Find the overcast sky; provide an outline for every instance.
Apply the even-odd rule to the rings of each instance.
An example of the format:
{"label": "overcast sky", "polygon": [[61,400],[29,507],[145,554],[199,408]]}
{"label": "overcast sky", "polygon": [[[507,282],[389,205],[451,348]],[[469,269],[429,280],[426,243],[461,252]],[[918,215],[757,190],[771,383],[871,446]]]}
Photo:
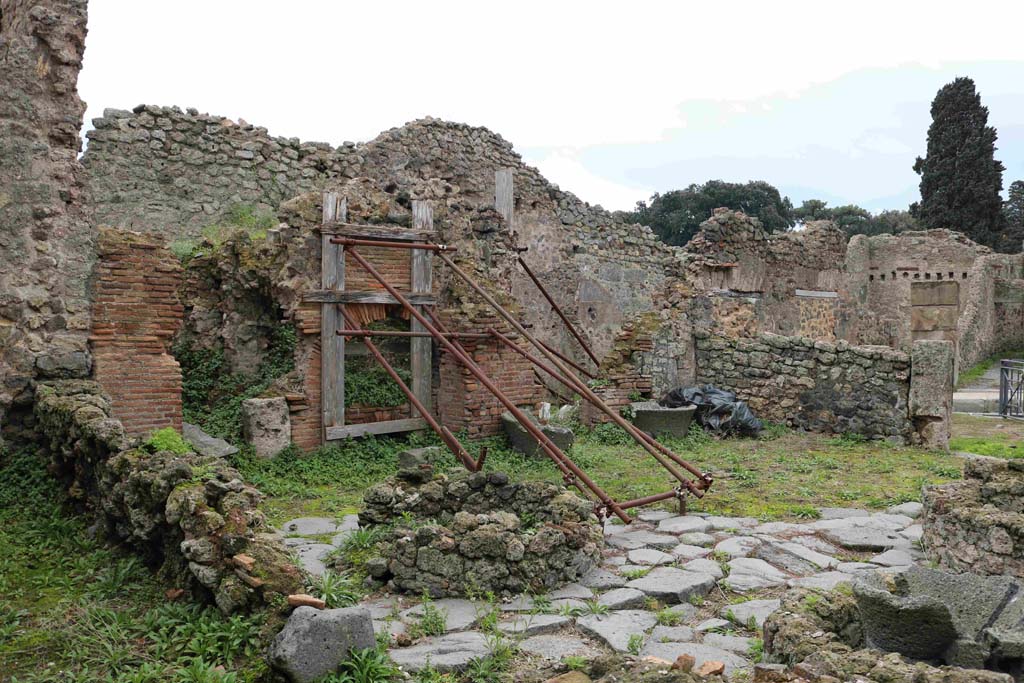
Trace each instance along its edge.
{"label": "overcast sky", "polygon": [[929,103],[939,87],[959,75],[973,76],[999,135],[997,156],[1007,167],[1003,185],[1024,177],[1024,1],[823,1],[585,2],[516,0],[512,2],[234,0],[90,0],[89,35],[79,90],[88,104],[85,126],[106,107],[129,108],[141,103],[190,107],[267,127],[272,134],[334,143],[369,140],[384,130],[427,115],[488,127],[512,142],[525,159],[561,187],[608,209],[627,209],[651,194],[717,178],[732,181],[767,180],[798,204],[809,197],[875,209],[904,208],[918,197],[913,158],[924,153]]}

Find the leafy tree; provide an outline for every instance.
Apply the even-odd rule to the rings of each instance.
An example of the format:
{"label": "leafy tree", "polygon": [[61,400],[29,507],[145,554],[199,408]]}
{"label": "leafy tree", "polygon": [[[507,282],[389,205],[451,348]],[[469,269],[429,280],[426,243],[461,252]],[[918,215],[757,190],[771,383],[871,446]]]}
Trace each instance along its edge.
{"label": "leafy tree", "polygon": [[977,242],[995,247],[1001,239],[1003,219],[1001,193],[1003,165],[994,158],[997,135],[995,128],[987,125],[988,109],[982,105],[973,80],[961,77],[942,87],[931,104],[932,122],[927,133],[927,153],[925,158],[917,158],[914,169],[921,176],[920,187],[921,201],[910,208],[924,228],[947,228],[963,232]]}
{"label": "leafy tree", "polygon": [[1008,189],[1008,200],[1003,204],[1004,228],[1003,238],[998,246],[999,250],[1011,253],[1021,252],[1024,241],[1024,179],[1012,182]]}
{"label": "leafy tree", "polygon": [[764,181],[753,181],[743,184],[712,180],[702,184],[693,184],[686,188],[653,195],[649,202],[638,201],[636,211],[629,215],[630,219],[650,226],[664,242],[674,245],[685,245],[698,231],[701,223],[711,217],[713,209],[723,207],[742,211],[748,215],[757,217],[765,229],[771,232],[788,230],[795,224],[792,205],[788,197],[782,197],[775,187]]}
{"label": "leafy tree", "polygon": [[873,216],[868,210],[856,205],[848,205],[832,208],[828,207],[826,201],[815,199],[804,201],[800,207],[794,209],[793,214],[797,221],[802,223],[819,220],[831,220],[849,236],[860,234],[873,235],[887,233],[896,233],[916,228],[916,223],[907,211],[889,210]]}

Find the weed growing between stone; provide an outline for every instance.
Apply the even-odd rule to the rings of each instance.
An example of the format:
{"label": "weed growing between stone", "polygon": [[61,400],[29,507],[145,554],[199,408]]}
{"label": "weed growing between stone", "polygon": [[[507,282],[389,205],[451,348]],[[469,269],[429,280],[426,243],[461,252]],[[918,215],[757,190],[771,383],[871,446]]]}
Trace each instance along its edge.
{"label": "weed growing between stone", "polygon": [[92,683],[96,681],[123,683],[166,681],[173,683],[243,683],[261,679],[267,672],[262,655],[264,640],[262,616],[224,618],[215,609],[167,601],[164,585],[137,560],[92,538],[81,517],[62,512],[63,500],[42,459],[31,450],[0,453],[0,657],[4,675],[13,683]]}

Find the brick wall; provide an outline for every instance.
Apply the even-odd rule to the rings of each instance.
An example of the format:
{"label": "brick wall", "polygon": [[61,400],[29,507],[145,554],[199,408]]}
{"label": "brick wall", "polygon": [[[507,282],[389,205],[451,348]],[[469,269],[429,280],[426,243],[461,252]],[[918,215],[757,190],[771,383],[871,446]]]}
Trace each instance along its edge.
{"label": "brick wall", "polygon": [[[501,430],[500,417],[505,408],[473,375],[447,352],[442,351],[440,363],[440,381],[436,402],[441,422],[455,433],[464,429],[471,438],[481,438],[498,434]],[[462,345],[484,372],[517,407],[532,408],[541,400],[542,387],[537,380],[531,362],[496,340],[462,340]],[[444,321],[449,330],[464,332],[483,332],[490,326],[527,348],[497,315],[484,311],[458,317],[458,322],[451,319],[451,314],[446,315]]]}
{"label": "brick wall", "polygon": [[182,322],[183,308],[179,302],[177,292],[181,279],[181,268],[176,258],[156,241],[135,233],[105,229],[100,233],[98,262],[96,269],[90,341],[94,360],[94,377],[111,397],[113,416],[121,420],[128,435],[142,435],[164,427],[182,428],[181,368],[169,352],[170,341]]}
{"label": "brick wall", "polygon": [[[394,248],[372,247],[358,247],[358,252],[393,286],[403,293],[411,290],[411,250]],[[349,291],[384,291],[384,287],[354,260],[351,255],[345,253],[345,289]]]}

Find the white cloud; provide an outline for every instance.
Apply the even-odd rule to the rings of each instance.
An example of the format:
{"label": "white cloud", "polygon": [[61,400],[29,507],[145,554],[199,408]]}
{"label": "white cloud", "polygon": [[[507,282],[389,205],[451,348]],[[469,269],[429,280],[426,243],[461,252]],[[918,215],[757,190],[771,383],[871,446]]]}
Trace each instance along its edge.
{"label": "white cloud", "polygon": [[592,204],[599,204],[607,210],[632,210],[639,200],[647,199],[652,193],[651,189],[626,186],[596,175],[585,167],[571,150],[559,149],[550,152],[539,158],[524,158],[527,162],[536,167],[549,180],[565,190],[571,191],[581,199]]}
{"label": "white cloud", "polygon": [[[772,132],[751,138],[726,134],[738,118],[792,116],[806,93],[861,69],[894,69],[906,65],[1024,59],[1024,44],[1017,35],[1024,20],[1024,4],[977,0],[965,11],[962,2],[865,0],[855,4],[801,0],[770,4],[761,0],[720,0],[716,3],[590,0],[523,0],[504,6],[473,0],[314,1],[310,0],[91,0],[89,34],[80,88],[93,118],[105,107],[129,108],[139,103],[176,104],[267,126],[273,134],[333,142],[370,139],[382,130],[427,115],[487,126],[526,150],[574,149],[569,162],[556,156],[552,166],[566,188],[605,205],[621,204],[632,187],[661,186],[642,174],[668,162],[652,143],[671,142],[683,130],[721,129],[725,134],[710,137],[719,148],[706,153],[729,160],[739,153],[770,159],[758,146],[772,143]],[[883,92],[833,119],[801,121],[809,146],[839,136],[847,145],[864,131],[856,128],[865,111],[901,93]],[[610,145],[646,145],[652,157],[616,172],[593,164],[587,150]],[[695,102],[721,104],[705,119],[690,106]],[[1020,78],[1005,88],[1022,93]],[[577,177],[593,191],[571,185]],[[700,136],[690,136],[691,146],[701,147]],[[872,142],[859,149],[870,156]]]}

